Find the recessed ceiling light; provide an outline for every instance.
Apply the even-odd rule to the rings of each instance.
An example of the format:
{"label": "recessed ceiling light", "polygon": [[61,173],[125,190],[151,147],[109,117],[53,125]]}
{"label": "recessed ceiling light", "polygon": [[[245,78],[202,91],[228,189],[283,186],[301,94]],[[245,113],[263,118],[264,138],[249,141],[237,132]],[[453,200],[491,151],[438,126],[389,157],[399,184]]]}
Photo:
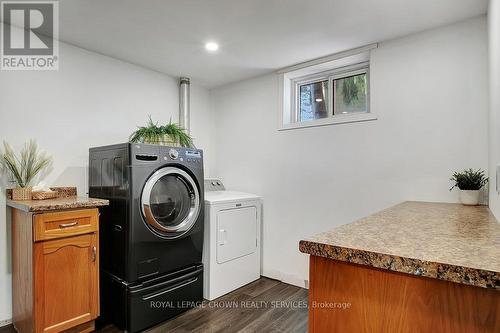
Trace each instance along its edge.
{"label": "recessed ceiling light", "polygon": [[210,52],[214,52],[218,50],[219,49],[219,45],[215,42],[207,42],[205,45],[205,49]]}

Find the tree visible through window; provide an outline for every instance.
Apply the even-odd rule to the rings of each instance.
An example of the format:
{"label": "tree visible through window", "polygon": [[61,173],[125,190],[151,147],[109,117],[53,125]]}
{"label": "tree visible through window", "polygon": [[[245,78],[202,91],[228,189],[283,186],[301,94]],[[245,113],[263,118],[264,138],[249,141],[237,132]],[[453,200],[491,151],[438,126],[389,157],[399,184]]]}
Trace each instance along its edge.
{"label": "tree visible through window", "polygon": [[328,80],[316,82],[300,86],[300,121],[304,121],[316,119],[324,118],[328,117]]}
{"label": "tree visible through window", "polygon": [[345,114],[355,112],[367,112],[367,94],[368,90],[367,83],[367,77],[366,73],[361,74],[334,80],[335,91],[335,95],[334,99],[335,101],[334,114]]}
{"label": "tree visible through window", "polygon": [[369,97],[368,69],[366,64],[361,64],[353,69],[337,73],[334,71],[323,75],[319,74],[311,78],[306,77],[302,80],[297,80],[296,83],[296,113],[295,121],[301,122],[314,120],[348,114],[357,113],[368,113]]}

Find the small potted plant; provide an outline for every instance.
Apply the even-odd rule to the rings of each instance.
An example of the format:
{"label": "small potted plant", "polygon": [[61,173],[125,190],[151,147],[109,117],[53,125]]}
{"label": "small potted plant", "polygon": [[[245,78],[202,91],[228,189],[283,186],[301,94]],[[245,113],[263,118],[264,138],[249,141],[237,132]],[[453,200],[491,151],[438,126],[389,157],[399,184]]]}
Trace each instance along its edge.
{"label": "small potted plant", "polygon": [[456,187],[458,187],[460,191],[460,199],[462,204],[467,205],[478,205],[479,201],[479,190],[484,187],[488,183],[488,179],[485,175],[485,171],[480,169],[476,170],[471,169],[467,169],[460,172],[454,172],[450,180],[454,181],[454,184],[450,191]]}
{"label": "small potted plant", "polygon": [[160,126],[152,121],[150,116],[146,126],[140,127],[129,137],[130,142],[139,143],[137,142],[172,146],[193,147],[193,139],[185,130],[174,123],[170,121],[167,125]]}
{"label": "small potted plant", "polygon": [[15,182],[17,186],[12,191],[12,200],[30,200],[33,182],[36,178],[39,175],[50,167],[52,159],[44,153],[38,150],[38,146],[35,140],[31,140],[26,143],[21,151],[19,156],[16,156],[11,146],[6,142],[3,143],[4,149],[0,149],[0,166],[2,171],[10,176]]}

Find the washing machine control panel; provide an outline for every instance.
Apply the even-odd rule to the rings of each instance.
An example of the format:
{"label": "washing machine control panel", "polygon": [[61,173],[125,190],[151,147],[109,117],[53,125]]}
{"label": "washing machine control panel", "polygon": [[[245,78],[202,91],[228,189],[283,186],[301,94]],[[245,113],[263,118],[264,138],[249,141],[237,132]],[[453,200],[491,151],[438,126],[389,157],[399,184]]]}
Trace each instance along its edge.
{"label": "washing machine control panel", "polygon": [[174,160],[176,160],[179,156],[179,152],[175,149],[170,149],[169,152],[169,157]]}
{"label": "washing machine control panel", "polygon": [[177,149],[175,148],[167,148],[161,152],[162,160],[167,161],[177,161],[192,164],[202,165],[203,161],[202,155],[201,151],[182,148]]}
{"label": "washing machine control panel", "polygon": [[198,151],[193,151],[187,150],[185,153],[185,157],[187,162],[190,163],[202,163],[202,157],[200,152]]}
{"label": "washing machine control panel", "polygon": [[212,179],[205,179],[204,183],[204,187],[205,191],[220,191],[225,190],[225,188],[221,180],[219,179],[214,179],[216,178]]}

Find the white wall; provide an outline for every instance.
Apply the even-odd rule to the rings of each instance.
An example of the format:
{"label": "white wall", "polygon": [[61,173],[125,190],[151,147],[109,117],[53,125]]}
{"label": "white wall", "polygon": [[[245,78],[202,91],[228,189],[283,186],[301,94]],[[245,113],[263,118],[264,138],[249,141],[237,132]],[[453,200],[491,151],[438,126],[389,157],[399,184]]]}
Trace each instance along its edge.
{"label": "white wall", "polygon": [[490,0],[488,13],[489,37],[489,52],[490,74],[490,126],[489,128],[490,132],[489,143],[490,147],[489,154],[489,158],[490,193],[489,200],[490,208],[496,217],[500,220],[500,196],[496,188],[496,169],[500,164],[500,74],[500,0]]}
{"label": "white wall", "polygon": [[[161,122],[178,121],[178,84],[175,78],[68,45],[61,43],[60,54],[60,71],[40,71],[36,72],[24,71],[0,72],[0,143],[4,140],[19,148],[28,138],[36,138],[40,146],[54,157],[54,168],[51,174],[45,179],[49,185],[76,185],[80,195],[87,195],[87,177],[88,147],[122,142],[126,142],[130,133],[146,122],[148,115]],[[5,196],[2,188],[0,197],[0,320],[11,318],[11,272],[9,228],[6,223]],[[192,130],[197,147],[204,149],[206,156],[210,159],[209,138],[209,129],[206,123],[210,120],[208,91],[194,83],[191,90]]]}
{"label": "white wall", "polygon": [[371,55],[371,85],[372,111],[378,114],[379,119],[374,121],[283,131],[278,131],[278,80],[276,75],[268,75],[217,89],[211,92],[211,108],[216,117],[214,132],[214,146],[217,158],[212,168],[213,173],[222,177],[228,188],[258,193],[264,197],[264,247],[263,267],[265,275],[302,286],[308,277],[308,256],[298,252],[299,239],[351,221],[404,200],[457,201],[457,193],[447,191],[451,185],[449,178],[452,171],[467,167],[488,168],[488,129],[487,38],[485,16],[454,25],[382,43]]}

